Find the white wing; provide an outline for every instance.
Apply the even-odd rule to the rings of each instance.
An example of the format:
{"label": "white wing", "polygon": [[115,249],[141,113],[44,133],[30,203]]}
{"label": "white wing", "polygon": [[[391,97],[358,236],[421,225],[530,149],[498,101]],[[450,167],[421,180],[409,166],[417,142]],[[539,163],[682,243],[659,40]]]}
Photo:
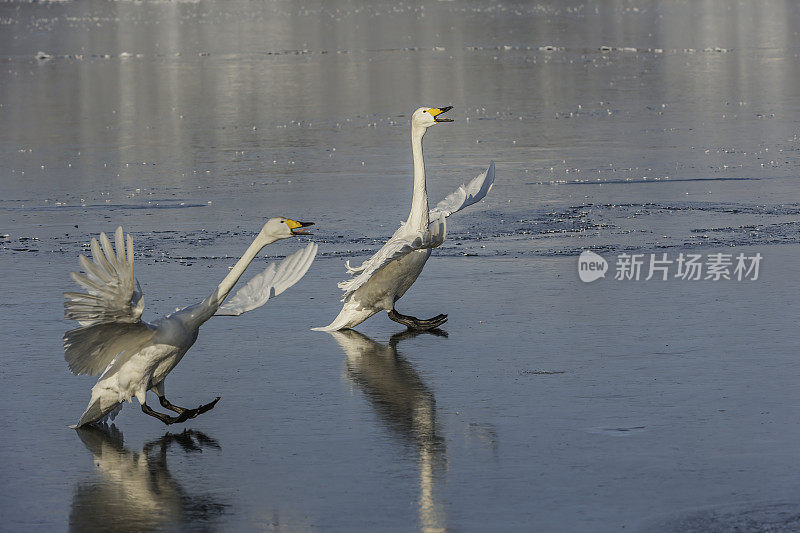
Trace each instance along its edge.
{"label": "white wing", "polygon": [[262,272],[254,277],[231,297],[215,314],[219,316],[237,316],[262,306],[272,297],[280,294],[300,280],[308,270],[316,255],[318,248],[317,244],[311,243],[306,247],[292,254],[276,265],[272,263]]}
{"label": "white wing", "polygon": [[122,227],[118,227],[115,233],[116,253],[105,233],[101,233],[99,242],[93,238],[91,242],[92,262],[82,255],[78,258],[85,274],[71,272],[71,278],[88,292],[65,292],[65,318],[79,321],[82,326],[64,333],[65,358],[72,372],[78,374],[97,374],[106,368],[119,353],[135,351],[152,338],[152,330],[140,320],[144,305],[141,289],[134,277],[133,262],[133,242],[130,234],[124,240]]}
{"label": "white wing", "polygon": [[441,215],[447,217],[454,213],[483,199],[492,188],[495,176],[495,168],[493,160],[487,170],[482,173],[465,185],[461,185],[459,188],[437,204],[429,213],[430,220],[435,220]]}
{"label": "white wing", "polygon": [[[491,161],[489,167],[466,185],[462,184],[459,188],[437,204],[434,208],[429,211],[429,219],[432,225],[442,216],[447,217],[456,212],[483,199],[492,188],[495,176],[495,162]],[[348,274],[352,275],[360,273],[370,266],[371,262],[385,250],[381,249],[374,257],[357,267],[351,266],[349,260],[345,262],[346,270]],[[401,226],[384,247],[385,248],[402,233],[406,230]]]}
{"label": "white wing", "polygon": [[441,215],[431,223],[427,231],[413,232],[407,230],[405,226],[401,226],[383,247],[372,257],[358,267],[350,267],[349,262],[346,263],[348,273],[357,275],[338,284],[339,288],[345,291],[342,302],[371,278],[373,274],[392,261],[415,250],[438,247],[443,243],[446,233],[446,227],[445,218]]}
{"label": "white wing", "polygon": [[75,374],[95,375],[105,370],[118,357],[129,357],[140,351],[144,346],[151,342],[154,334],[154,329],[142,322],[136,323],[100,323],[76,328],[65,333],[63,338],[65,351],[65,359],[68,363],[71,371]]}
{"label": "white wing", "polygon": [[401,226],[383,247],[372,257],[357,267],[351,266],[348,260],[345,264],[348,274],[355,276],[350,279],[341,282],[337,285],[345,292],[342,301],[346,299],[371,278],[374,273],[390,262],[415,250],[438,247],[444,240],[446,232],[445,218],[458,211],[483,199],[492,188],[495,175],[493,160],[487,170],[482,173],[465,185],[461,186],[439,203],[429,213],[430,224],[427,232],[410,232],[405,226]]}
{"label": "white wing", "polygon": [[133,242],[130,234],[123,240],[123,230],[119,226],[115,232],[116,254],[105,232],[100,234],[100,245],[96,239],[91,239],[92,262],[82,255],[78,259],[85,275],[74,272],[70,274],[71,279],[85,289],[88,293],[65,292],[65,318],[77,320],[82,326],[111,322],[132,323],[139,322],[144,306],[141,289],[134,277],[133,256]]}

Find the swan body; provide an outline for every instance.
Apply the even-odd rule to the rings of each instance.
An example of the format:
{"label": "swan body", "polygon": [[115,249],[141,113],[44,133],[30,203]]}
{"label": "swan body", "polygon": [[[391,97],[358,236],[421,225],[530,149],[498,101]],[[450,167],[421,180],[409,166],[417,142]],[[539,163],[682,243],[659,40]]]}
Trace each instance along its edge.
{"label": "swan body", "polygon": [[353,277],[338,284],[344,292],[342,300],[344,304],[338,316],[327,326],[312,329],[319,331],[335,331],[354,327],[380,311],[387,311],[390,318],[413,329],[431,329],[445,322],[448,316],[442,314],[427,320],[399,314],[394,307],[397,300],[402,297],[420,275],[433,249],[443,243],[446,236],[446,218],[456,212],[483,199],[492,187],[494,180],[494,163],[484,172],[446,197],[433,209],[429,210],[422,145],[422,139],[427,129],[437,123],[451,121],[440,116],[452,107],[436,108],[423,107],[416,110],[412,116],[411,138],[414,167],[414,181],[411,211],[408,218],[377,253],[358,267],[352,267],[346,262],[347,272]]}
{"label": "swan body", "polygon": [[421,250],[413,250],[395,260],[390,261],[382,268],[376,271],[372,277],[363,285],[353,292],[351,296],[345,300],[341,311],[332,324],[324,328],[313,328],[319,331],[334,331],[352,328],[363,322],[378,312],[384,310],[388,312],[394,308],[394,303],[405,294],[421,273],[432,252],[431,248]]}
{"label": "swan body", "polygon": [[[124,238],[121,226],[115,232],[116,251],[104,233],[91,241],[92,261],[81,255],[80,262],[85,274],[72,273],[71,278],[88,292],[65,292],[65,317],[79,321],[80,326],[64,334],[65,358],[74,374],[102,374],[93,388],[89,405],[77,423],[78,427],[115,417],[124,402],[136,397],[144,412],[168,424],[185,421],[211,409],[219,399],[194,409],[186,409],[172,405],[165,397],[164,380],[195,342],[201,325],[215,315],[237,315],[261,306],[272,296],[279,294],[300,279],[308,269],[318,248],[313,243],[283,260],[278,266],[270,265],[240,290],[227,306],[222,304],[247,267],[265,245],[302,233],[301,228],[312,224],[281,218],[273,218],[268,221],[250,246],[213,293],[202,301],[175,312],[151,324],[141,320],[144,303],[141,289],[133,274],[133,241],[130,235]],[[146,393],[149,389],[156,393],[162,406],[178,413],[179,417],[171,417],[153,410],[146,404]]]}

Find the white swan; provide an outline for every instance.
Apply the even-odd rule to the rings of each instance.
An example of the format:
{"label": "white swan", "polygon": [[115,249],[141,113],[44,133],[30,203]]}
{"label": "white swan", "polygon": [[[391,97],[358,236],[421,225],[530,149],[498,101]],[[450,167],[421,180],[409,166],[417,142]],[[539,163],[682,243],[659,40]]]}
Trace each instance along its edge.
{"label": "white swan", "polygon": [[[143,412],[169,424],[186,421],[213,408],[219,398],[195,409],[185,409],[171,404],[165,397],[164,378],[178,363],[197,338],[199,327],[214,315],[237,315],[264,305],[270,296],[278,295],[301,279],[316,255],[317,246],[313,243],[283,260],[277,267],[271,264],[237,293],[228,305],[221,305],[247,267],[263,247],[275,241],[303,233],[311,223],[277,217],[269,220],[243,255],[213,293],[201,302],[177,311],[152,324],[141,321],[144,302],[140,286],[133,276],[133,240],[129,234],[125,240],[121,226],[115,231],[116,253],[106,234],[100,233],[100,242],[93,238],[91,242],[92,260],[80,255],[80,263],[86,275],[72,272],[71,277],[87,293],[65,292],[65,318],[79,321],[80,326],[64,334],[65,358],[74,374],[102,374],[93,388],[89,405],[74,428],[115,417],[124,402],[136,397]],[[162,406],[177,413],[177,418],[155,411],[146,404],[146,390],[155,391]]]}
{"label": "white swan", "polygon": [[410,328],[424,330],[437,327],[447,320],[447,315],[441,314],[426,320],[400,314],[394,308],[395,303],[411,286],[420,274],[433,249],[443,243],[446,233],[445,217],[483,199],[492,187],[494,179],[494,162],[490,163],[489,168],[467,184],[460,187],[429,211],[422,146],[422,139],[427,129],[435,124],[453,121],[440,116],[453,106],[440,108],[421,107],[413,113],[411,123],[411,135],[414,170],[414,182],[411,212],[407,220],[375,255],[358,267],[352,267],[346,262],[347,272],[354,277],[338,284],[344,291],[343,306],[337,317],[326,327],[311,328],[318,331],[334,331],[354,327],[381,310],[387,311],[389,318]]}

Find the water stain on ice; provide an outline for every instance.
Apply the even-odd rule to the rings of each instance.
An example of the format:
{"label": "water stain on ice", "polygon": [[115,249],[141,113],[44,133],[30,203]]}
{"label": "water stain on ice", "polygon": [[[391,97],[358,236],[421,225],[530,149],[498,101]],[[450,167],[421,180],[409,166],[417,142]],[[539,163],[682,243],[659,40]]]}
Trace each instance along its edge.
{"label": "water stain on ice", "polygon": [[624,437],[643,432],[646,428],[646,426],[620,426],[616,427],[601,427],[591,428],[587,430],[589,433],[617,437]]}
{"label": "water stain on ice", "polygon": [[677,512],[665,517],[655,518],[646,521],[637,530],[642,532],[665,533],[671,532],[690,533],[762,532],[787,533],[800,530],[800,506],[795,502],[742,502],[714,507],[709,507],[681,513]]}

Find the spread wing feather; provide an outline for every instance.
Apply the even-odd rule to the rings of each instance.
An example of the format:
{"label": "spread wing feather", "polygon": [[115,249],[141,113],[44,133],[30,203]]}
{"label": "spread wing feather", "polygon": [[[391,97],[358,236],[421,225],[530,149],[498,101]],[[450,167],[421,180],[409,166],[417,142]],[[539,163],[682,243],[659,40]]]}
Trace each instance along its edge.
{"label": "spread wing feather", "polygon": [[115,233],[115,248],[105,233],[101,233],[99,241],[93,238],[91,242],[92,261],[82,255],[78,258],[84,274],[73,272],[69,276],[87,292],[65,292],[65,318],[77,320],[81,326],[66,332],[63,338],[66,360],[72,373],[94,375],[103,371],[121,353],[134,353],[152,338],[152,329],[140,320],[144,304],[141,288],[134,277],[133,262],[133,242],[130,234],[125,238],[122,228],[118,227]]}
{"label": "spread wing feather", "polygon": [[93,238],[91,242],[92,261],[84,256],[79,256],[79,262],[85,274],[74,272],[69,274],[74,282],[84,289],[87,293],[65,292],[65,318],[77,320],[82,326],[113,322],[124,323],[139,323],[144,304],[141,289],[133,274],[133,244],[131,236],[123,237],[123,231],[120,226],[115,232],[116,254],[105,232],[100,234],[100,242]]}
{"label": "spread wing feather", "polygon": [[316,255],[318,248],[317,244],[311,243],[306,247],[290,255],[278,264],[271,263],[264,271],[254,277],[231,297],[215,314],[223,316],[237,316],[262,306],[272,297],[280,294],[300,280],[308,270]]}
{"label": "spread wing feather", "polygon": [[440,214],[447,217],[456,212],[480,201],[486,196],[493,186],[495,175],[495,166],[493,160],[485,171],[465,185],[461,185],[459,188],[437,204],[429,213],[430,220],[435,220]]}
{"label": "spread wing feather", "polygon": [[95,375],[105,370],[117,357],[126,354],[133,355],[153,339],[153,329],[140,321],[139,323],[100,323],[76,328],[65,333],[64,337],[65,359],[69,365],[70,370],[75,374]]}

